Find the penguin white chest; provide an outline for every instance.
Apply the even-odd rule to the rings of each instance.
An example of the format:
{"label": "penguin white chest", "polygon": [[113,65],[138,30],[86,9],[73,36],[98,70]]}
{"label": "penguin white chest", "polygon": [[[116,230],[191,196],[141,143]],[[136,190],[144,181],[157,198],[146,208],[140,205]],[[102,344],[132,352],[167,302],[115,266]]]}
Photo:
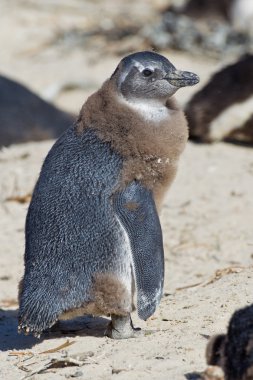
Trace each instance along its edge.
{"label": "penguin white chest", "polygon": [[249,118],[252,113],[253,105],[253,96],[251,96],[243,102],[233,104],[226,109],[215,119],[214,119],[210,125],[210,136],[212,140],[220,140],[230,133],[235,129],[244,124]]}

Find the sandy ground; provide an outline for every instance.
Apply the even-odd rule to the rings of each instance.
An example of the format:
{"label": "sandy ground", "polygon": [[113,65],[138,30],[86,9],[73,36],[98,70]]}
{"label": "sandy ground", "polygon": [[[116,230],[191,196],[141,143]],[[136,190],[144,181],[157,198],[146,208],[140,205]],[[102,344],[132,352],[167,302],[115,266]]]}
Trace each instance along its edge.
{"label": "sandy ground", "polygon": [[[0,372],[0,378],[6,380],[28,378],[35,380],[73,378],[88,379],[174,379],[197,379],[195,372],[205,370],[205,348],[208,336],[224,331],[232,312],[236,309],[252,302],[253,226],[253,150],[219,143],[211,146],[196,145],[189,142],[181,161],[177,178],[169,192],[161,215],[164,237],[166,269],[165,286],[165,295],[155,315],[145,323],[141,321],[134,314],[134,324],[146,330],[145,336],[134,340],[112,341],[102,335],[107,322],[105,318],[92,319],[83,318],[63,324],[63,330],[69,330],[67,334],[58,332],[45,335],[40,340],[17,334],[17,285],[23,272],[24,224],[29,198],[39,173],[42,161],[54,141],[13,146],[0,150]],[[41,9],[37,9],[35,1],[6,2],[2,0],[1,5],[5,12],[0,27],[0,41],[3,47],[0,65],[1,73],[18,79],[44,96],[51,97],[58,85],[65,81],[83,83],[84,87],[53,97],[56,104],[77,113],[87,95],[99,87],[103,80],[114,70],[119,58],[106,55],[100,58],[97,51],[74,49],[67,52],[63,49],[56,50],[44,44],[57,28],[83,22],[82,16],[77,17],[81,2],[75,1],[70,11],[54,13],[46,1]],[[203,84],[220,63],[206,60],[200,57],[194,59],[175,52],[164,52],[179,68],[195,71],[200,74]],[[195,89],[180,90],[177,97],[183,105]],[[67,368],[48,368],[54,360],[69,362]],[[44,352],[58,347],[67,342],[72,344],[52,352]],[[7,43],[3,33],[13,29]],[[92,13],[92,2],[87,2]],[[57,9],[58,1],[53,3]]]}

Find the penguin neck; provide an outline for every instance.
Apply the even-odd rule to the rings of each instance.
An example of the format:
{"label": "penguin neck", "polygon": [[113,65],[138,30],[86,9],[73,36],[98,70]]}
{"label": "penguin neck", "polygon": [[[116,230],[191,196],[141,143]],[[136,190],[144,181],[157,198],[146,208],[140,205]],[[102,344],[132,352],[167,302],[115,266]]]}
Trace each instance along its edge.
{"label": "penguin neck", "polygon": [[[131,104],[127,101],[122,101],[117,91],[116,86],[112,81],[107,80],[99,91],[90,96],[82,108],[77,123],[77,132],[81,132],[86,128],[93,128],[102,140],[110,143],[114,149],[124,156],[137,156],[150,154],[159,156],[162,155],[167,158],[176,159],[182,150],[188,137],[188,132],[187,125],[184,114],[173,98],[169,98],[165,105],[153,104],[153,108],[152,112],[157,112],[157,109],[162,108],[164,115],[160,118],[159,123],[151,117],[144,118],[144,110],[150,105],[135,105]],[[143,111],[138,111],[140,106]]]}
{"label": "penguin neck", "polygon": [[145,121],[152,122],[159,125],[159,123],[170,117],[169,109],[166,105],[166,100],[162,101],[161,100],[149,99],[132,98],[128,99],[119,94],[119,102],[121,102],[130,108],[134,111],[138,113],[138,115],[142,117]]}

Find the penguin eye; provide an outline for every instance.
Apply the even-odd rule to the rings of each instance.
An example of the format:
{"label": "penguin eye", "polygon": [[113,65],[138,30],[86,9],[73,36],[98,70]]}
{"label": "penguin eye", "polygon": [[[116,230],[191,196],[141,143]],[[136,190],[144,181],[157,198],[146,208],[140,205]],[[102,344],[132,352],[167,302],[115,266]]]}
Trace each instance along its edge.
{"label": "penguin eye", "polygon": [[144,69],[142,72],[142,74],[146,77],[148,77],[152,75],[153,73],[154,72],[149,69]]}

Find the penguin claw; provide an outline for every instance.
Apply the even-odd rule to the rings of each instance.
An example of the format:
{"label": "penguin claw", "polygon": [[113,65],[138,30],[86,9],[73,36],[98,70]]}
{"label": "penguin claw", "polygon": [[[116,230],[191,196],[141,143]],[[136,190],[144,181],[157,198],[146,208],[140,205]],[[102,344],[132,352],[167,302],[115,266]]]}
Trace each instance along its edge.
{"label": "penguin claw", "polygon": [[24,323],[20,323],[18,326],[18,334],[24,333],[26,336],[30,334],[31,334],[36,337],[40,339],[41,333],[42,332],[36,331],[34,327],[26,326],[28,325]]}

